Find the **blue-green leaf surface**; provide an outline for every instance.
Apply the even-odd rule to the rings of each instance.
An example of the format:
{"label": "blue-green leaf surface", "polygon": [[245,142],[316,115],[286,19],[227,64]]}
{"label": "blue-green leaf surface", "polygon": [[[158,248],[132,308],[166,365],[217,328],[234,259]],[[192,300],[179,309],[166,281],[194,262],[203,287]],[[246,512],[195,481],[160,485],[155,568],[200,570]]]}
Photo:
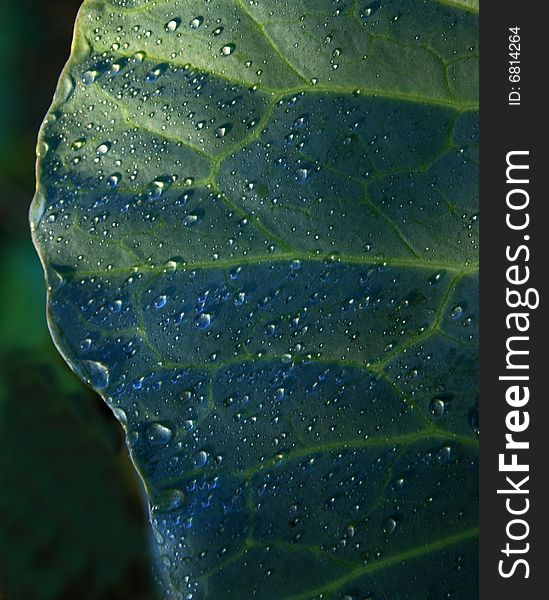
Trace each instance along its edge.
{"label": "blue-green leaf surface", "polygon": [[478,223],[477,166],[478,4],[473,0],[340,1],[336,0],[89,0],[80,11],[71,57],[40,135],[37,191],[31,212],[33,234],[48,276],[50,325],[57,345],[73,369],[104,397],[126,429],[131,455],[148,489],[165,597],[192,600],[397,600],[477,597],[477,263]]}

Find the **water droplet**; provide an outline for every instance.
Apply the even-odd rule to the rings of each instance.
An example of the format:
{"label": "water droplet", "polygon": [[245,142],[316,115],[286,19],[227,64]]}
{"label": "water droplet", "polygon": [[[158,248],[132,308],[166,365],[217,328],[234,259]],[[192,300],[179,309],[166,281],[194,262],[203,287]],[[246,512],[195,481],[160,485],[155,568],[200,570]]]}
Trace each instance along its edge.
{"label": "water droplet", "polygon": [[284,387],[280,387],[275,390],[275,396],[278,401],[280,401],[284,400],[285,396],[285,389]]}
{"label": "water droplet", "polygon": [[441,280],[445,272],[443,271],[438,271],[435,273],[430,277],[429,277],[428,281],[430,285],[434,285],[438,284]]}
{"label": "water droplet", "polygon": [[452,308],[450,314],[451,318],[455,320],[459,320],[462,319],[465,313],[465,309],[464,306],[458,304]]}
{"label": "water droplet", "polygon": [[86,338],[80,342],[80,348],[82,351],[86,351],[89,350],[92,344],[92,340],[90,338]]}
{"label": "water droplet", "polygon": [[295,180],[299,183],[304,183],[308,181],[311,177],[314,172],[315,168],[312,164],[307,163],[299,166],[294,173]]}
{"label": "water droplet", "polygon": [[122,175],[118,173],[114,173],[107,178],[107,185],[112,188],[116,188],[120,182]]}
{"label": "water droplet", "polygon": [[437,417],[444,415],[448,408],[449,402],[449,398],[441,396],[435,396],[431,401],[429,405],[429,409],[431,414]]}
{"label": "water droplet", "polygon": [[79,139],[75,141],[71,144],[71,148],[74,150],[78,150],[82,148],[86,141],[86,139],[84,138],[79,138]]}
{"label": "water droplet", "polygon": [[111,305],[110,307],[112,312],[118,313],[121,312],[122,308],[122,301],[120,300],[115,300]]}
{"label": "water droplet", "polygon": [[100,362],[94,361],[83,361],[81,364],[81,372],[83,372],[85,378],[91,387],[98,391],[106,389],[109,383],[109,372],[107,366]]}
{"label": "water droplet", "polygon": [[96,150],[97,154],[101,155],[106,154],[109,150],[111,146],[111,142],[104,142],[98,146]]}
{"label": "water droplet", "polygon": [[114,77],[115,76],[119,74],[119,73],[122,69],[127,63],[129,59],[125,58],[112,63],[109,69],[108,74]]}
{"label": "water droplet", "polygon": [[163,177],[159,177],[151,182],[147,189],[147,194],[150,200],[157,200],[164,192],[167,189],[175,182],[177,176],[167,176]]}
{"label": "water droplet", "polygon": [[241,306],[245,303],[246,299],[246,295],[245,292],[240,292],[236,294],[235,301],[235,305],[237,306]]}
{"label": "water droplet", "polygon": [[196,467],[203,467],[207,464],[208,460],[208,453],[204,451],[199,451],[194,457],[193,462]]}
{"label": "water droplet", "polygon": [[182,257],[176,256],[178,257],[173,257],[166,261],[165,266],[166,271],[175,271],[178,267],[180,265],[184,264],[184,259],[183,261]]}
{"label": "water droplet", "polygon": [[226,123],[217,128],[215,133],[217,138],[221,138],[225,137],[226,134],[230,132],[232,128],[232,124],[228,123]]}
{"label": "water droplet", "polygon": [[153,304],[156,309],[160,309],[164,307],[167,303],[167,296],[165,295],[160,295],[155,299]]}
{"label": "water droplet", "polygon": [[212,318],[210,314],[206,313],[201,313],[196,319],[196,325],[201,329],[206,329],[210,327]]}
{"label": "water droplet", "polygon": [[120,408],[116,407],[112,409],[114,415],[119,422],[125,427],[126,427],[128,422],[127,420],[127,416],[124,410]]}
{"label": "water droplet", "polygon": [[378,0],[374,0],[366,5],[361,14],[361,17],[366,21],[376,12],[378,11],[381,6],[381,2]]}
{"label": "water droplet", "polygon": [[197,29],[203,24],[204,18],[203,16],[197,16],[190,21],[189,24],[192,29]]}
{"label": "water droplet", "polygon": [[391,517],[386,520],[384,524],[383,529],[385,533],[391,535],[396,530],[397,526],[397,521],[395,518]]}
{"label": "water droplet", "polygon": [[146,57],[146,53],[143,51],[139,51],[134,53],[133,58],[137,63],[143,63]]}
{"label": "water droplet", "polygon": [[173,432],[172,428],[164,424],[157,422],[150,424],[148,431],[148,438],[151,443],[156,444],[166,444],[170,442],[173,436]]}
{"label": "water droplet", "polygon": [[44,158],[48,152],[50,148],[48,144],[48,143],[41,139],[38,143],[36,150],[38,155],[40,158]]}
{"label": "water droplet", "polygon": [[155,82],[161,76],[165,73],[168,67],[168,64],[164,63],[158,65],[149,71],[149,73],[145,76],[145,80],[149,82]]}
{"label": "water droplet", "polygon": [[403,489],[405,483],[405,479],[403,477],[399,477],[392,481],[392,489],[396,491],[402,490],[402,487]]}
{"label": "water droplet", "polygon": [[165,26],[166,31],[171,32],[173,32],[180,26],[181,20],[180,18],[174,18],[166,23]]}
{"label": "water droplet", "polygon": [[95,70],[87,70],[82,76],[82,81],[84,85],[89,86],[93,84],[96,80],[99,74],[99,72]]}
{"label": "water droplet", "polygon": [[192,213],[187,214],[183,220],[183,226],[190,227],[194,226],[200,222],[204,215],[203,209],[195,209],[197,210],[190,212]]}
{"label": "water droplet", "polygon": [[446,464],[450,462],[452,458],[452,452],[450,446],[442,446],[438,451],[436,455],[437,460],[442,464]]}
{"label": "water droplet", "polygon": [[225,45],[221,48],[221,51],[222,55],[227,56],[233,53],[236,47],[237,46],[233,43]]}

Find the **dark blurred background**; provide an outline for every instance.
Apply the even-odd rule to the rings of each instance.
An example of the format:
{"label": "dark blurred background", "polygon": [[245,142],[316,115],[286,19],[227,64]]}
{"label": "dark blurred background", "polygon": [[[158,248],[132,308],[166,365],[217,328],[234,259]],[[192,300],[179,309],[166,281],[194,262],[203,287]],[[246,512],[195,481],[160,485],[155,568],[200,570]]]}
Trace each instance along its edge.
{"label": "dark blurred background", "polygon": [[145,503],[140,484],[129,462],[120,428],[102,401],[76,379],[57,353],[50,338],[45,321],[45,291],[41,268],[30,239],[27,215],[34,188],[34,156],[37,131],[51,101],[57,80],[69,53],[73,24],[81,0],[3,0],[0,11],[0,285],[0,600],[154,600],[147,553],[148,537]]}

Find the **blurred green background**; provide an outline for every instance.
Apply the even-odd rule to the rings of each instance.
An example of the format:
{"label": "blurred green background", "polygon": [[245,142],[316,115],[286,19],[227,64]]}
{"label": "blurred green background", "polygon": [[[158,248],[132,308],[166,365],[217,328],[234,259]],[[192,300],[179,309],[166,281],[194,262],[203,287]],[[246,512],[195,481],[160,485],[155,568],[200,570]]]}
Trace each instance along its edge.
{"label": "blurred green background", "polygon": [[146,510],[141,487],[127,456],[120,427],[100,399],[80,383],[57,354],[49,336],[45,320],[45,291],[41,268],[30,239],[27,215],[34,188],[34,152],[38,129],[51,101],[58,76],[69,54],[73,23],[81,0],[3,0],[0,10],[0,209],[0,515],[0,600],[91,600],[130,599],[153,600],[154,596],[149,567]]}

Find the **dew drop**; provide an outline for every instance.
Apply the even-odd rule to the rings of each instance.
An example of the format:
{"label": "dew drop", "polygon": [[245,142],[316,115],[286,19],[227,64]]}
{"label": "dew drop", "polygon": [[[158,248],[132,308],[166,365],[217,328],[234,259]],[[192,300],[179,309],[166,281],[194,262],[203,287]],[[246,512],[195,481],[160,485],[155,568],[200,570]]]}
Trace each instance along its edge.
{"label": "dew drop", "polygon": [[143,63],[146,57],[146,53],[143,51],[139,51],[134,53],[133,58],[137,63]]}
{"label": "dew drop", "polygon": [[184,217],[183,221],[183,225],[187,227],[192,227],[198,224],[202,219],[204,215],[204,211],[201,209],[196,209],[195,211],[191,212]]}
{"label": "dew drop", "polygon": [[167,303],[167,296],[165,295],[160,295],[155,299],[153,304],[156,309],[160,309],[164,307]]}
{"label": "dew drop", "polygon": [[429,277],[428,281],[430,285],[437,285],[441,280],[444,274],[444,271],[437,271],[430,277]]}
{"label": "dew drop", "polygon": [[196,467],[204,467],[207,463],[209,458],[208,453],[202,450],[202,451],[198,452],[194,457],[193,462]]}
{"label": "dew drop", "polygon": [[89,350],[92,344],[92,340],[90,338],[86,338],[81,341],[79,346],[82,351],[86,351]]}
{"label": "dew drop", "polygon": [[230,270],[229,275],[231,280],[237,280],[242,270],[242,268],[240,267],[235,267]]}
{"label": "dew drop", "polygon": [[311,164],[303,164],[295,170],[294,175],[295,180],[299,183],[302,184],[308,181],[311,177],[314,172],[314,166]]}
{"label": "dew drop", "polygon": [[81,364],[85,378],[90,386],[99,391],[106,389],[109,383],[109,372],[107,367],[103,363],[95,361],[83,361]]}
{"label": "dew drop", "polygon": [[382,3],[378,0],[374,0],[366,5],[361,14],[361,17],[366,21],[376,12],[380,9]]}
{"label": "dew drop", "polygon": [[119,422],[125,427],[127,426],[128,422],[126,413],[123,409],[116,407],[112,409],[114,415]]}
{"label": "dew drop", "polygon": [[298,260],[292,260],[290,264],[290,268],[293,270],[298,270],[301,266],[301,262]]}
{"label": "dew drop", "polygon": [[221,51],[222,55],[226,56],[231,55],[234,51],[236,47],[237,46],[233,43],[225,45],[221,48]]}
{"label": "dew drop", "polygon": [[217,129],[215,133],[216,137],[219,138],[223,138],[230,132],[232,128],[232,124],[228,123],[226,123],[217,128]]}
{"label": "dew drop", "polygon": [[165,266],[166,271],[175,271],[178,267],[178,266],[183,264],[184,262],[182,258],[178,256],[177,257],[173,257],[166,261]]}
{"label": "dew drop", "polygon": [[108,72],[113,77],[117,75],[125,65],[126,64],[128,59],[123,59],[125,60],[120,60],[112,63],[112,64]]}
{"label": "dew drop", "polygon": [[300,183],[304,183],[308,178],[310,174],[309,170],[305,168],[298,168],[295,173],[295,179]]}
{"label": "dew drop", "polygon": [[71,144],[71,148],[74,150],[78,150],[82,148],[86,141],[86,139],[84,138],[79,138],[79,139],[75,141]]}
{"label": "dew drop", "polygon": [[101,155],[106,154],[109,150],[111,146],[110,142],[104,142],[98,146],[96,150],[97,154]]}
{"label": "dew drop", "polygon": [[165,73],[168,67],[169,66],[165,63],[158,65],[149,71],[149,72],[145,77],[146,82],[154,82]]}
{"label": "dew drop", "polygon": [[189,24],[192,29],[198,29],[203,23],[204,19],[205,18],[201,16],[197,16],[190,21]]}
{"label": "dew drop", "polygon": [[172,428],[164,424],[158,422],[150,424],[148,431],[148,438],[151,443],[156,444],[166,444],[170,442],[173,436],[173,432]]}
{"label": "dew drop", "polygon": [[116,188],[120,182],[122,176],[118,173],[117,173],[110,175],[107,179],[107,185],[112,188]]}
{"label": "dew drop", "polygon": [[174,18],[176,19],[172,19],[165,24],[165,30],[169,32],[173,32],[179,27],[181,23],[181,19],[179,18]]}
{"label": "dew drop", "polygon": [[451,309],[450,313],[450,317],[455,320],[459,320],[462,319],[465,313],[465,308],[461,305],[456,305]]}
{"label": "dew drop", "polygon": [[440,396],[435,396],[431,401],[429,405],[429,409],[432,415],[438,417],[444,415],[447,410],[448,406],[448,400]]}
{"label": "dew drop", "polygon": [[40,158],[41,158],[45,157],[49,150],[49,146],[48,143],[43,140],[40,140],[37,147],[37,153]]}
{"label": "dew drop", "polygon": [[91,86],[96,80],[99,74],[98,71],[94,70],[87,70],[82,76],[82,82],[87,86]]}
{"label": "dew drop", "polygon": [[117,313],[121,312],[122,308],[122,301],[120,300],[115,300],[111,305],[111,311]]}
{"label": "dew drop", "polygon": [[212,318],[210,314],[206,313],[201,313],[196,319],[196,325],[201,329],[207,329],[210,327]]}
{"label": "dew drop", "polygon": [[152,181],[149,185],[147,189],[147,194],[150,200],[154,200],[158,199],[164,192],[167,189],[173,184],[176,178],[173,176],[171,177],[160,177]]}
{"label": "dew drop", "polygon": [[450,462],[452,458],[452,452],[450,446],[442,446],[438,451],[436,455],[438,462],[442,464],[446,464]]}
{"label": "dew drop", "polygon": [[396,519],[391,517],[386,520],[384,524],[383,529],[385,533],[390,535],[393,534],[397,527],[397,521]]}
{"label": "dew drop", "polygon": [[281,388],[277,388],[275,392],[275,396],[278,401],[280,401],[284,400],[286,392],[284,387],[279,387]]}

